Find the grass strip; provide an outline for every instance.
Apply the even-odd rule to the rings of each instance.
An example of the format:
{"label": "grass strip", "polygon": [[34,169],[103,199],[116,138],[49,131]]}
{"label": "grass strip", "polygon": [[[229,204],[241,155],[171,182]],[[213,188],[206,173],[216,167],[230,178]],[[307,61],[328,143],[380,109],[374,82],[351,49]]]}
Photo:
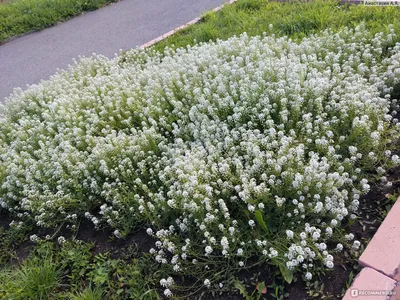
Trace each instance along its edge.
{"label": "grass strip", "polygon": [[117,2],[117,0],[13,0],[15,1],[0,2],[0,44],[5,42],[12,37],[34,31],[40,30],[71,18],[86,11],[95,10],[108,4],[113,2]]}
{"label": "grass strip", "polygon": [[231,5],[227,5],[221,10],[217,12],[209,12],[205,14],[200,22],[180,31],[155,45],[155,49],[162,51],[166,47],[177,48],[201,42],[215,41],[217,39],[225,39],[245,32],[250,36],[262,35],[264,32],[281,36],[289,36],[298,40],[304,37],[328,28],[337,31],[347,26],[353,28],[359,23],[364,22],[368,30],[373,33],[386,31],[388,24],[393,24],[396,31],[400,28],[400,7],[390,6],[385,7],[342,4],[338,1],[324,1],[320,0],[312,1],[295,1],[279,2],[260,0],[241,0]]}

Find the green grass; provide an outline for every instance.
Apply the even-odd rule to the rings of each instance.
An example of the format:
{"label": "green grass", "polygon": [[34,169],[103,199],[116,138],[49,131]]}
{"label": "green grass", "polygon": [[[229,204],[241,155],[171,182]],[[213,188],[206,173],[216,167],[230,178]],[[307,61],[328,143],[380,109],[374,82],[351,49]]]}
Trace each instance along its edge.
{"label": "green grass", "polygon": [[0,280],[3,284],[0,288],[0,297],[3,296],[7,299],[24,300],[45,300],[50,299],[60,285],[61,278],[61,274],[56,265],[55,265],[50,257],[41,260],[36,258],[25,261],[18,270],[14,270],[14,269],[2,271],[0,275]]}
{"label": "green grass", "polygon": [[70,299],[73,300],[102,300],[103,298],[103,291],[99,288],[92,289],[90,286],[83,291],[79,293],[75,294],[77,295],[72,294]]}
{"label": "green grass", "polygon": [[[151,258],[133,250],[129,252],[129,247],[121,249],[126,251],[117,259],[112,258],[109,253],[105,252],[94,255],[91,251],[94,244],[79,242],[67,242],[60,245],[55,242],[41,242],[35,246],[28,258],[19,265],[8,266],[7,268],[0,270],[0,299],[17,300],[46,300],[50,299],[81,300],[121,299],[154,300],[160,299],[156,290],[150,287],[150,284],[155,285],[153,277],[157,272],[154,267],[158,267]],[[132,259],[132,255],[137,256],[141,254],[140,259]]]}
{"label": "green grass", "polygon": [[201,22],[191,26],[156,44],[154,48],[162,51],[166,46],[174,48],[192,45],[198,42],[208,42],[209,40],[224,39],[246,32],[249,36],[261,35],[265,32],[269,34],[275,34],[280,36],[287,35],[293,38],[298,39],[325,29],[330,28],[336,31],[344,27],[354,27],[361,22],[365,22],[368,29],[373,33],[383,31],[387,28],[388,24],[393,24],[397,31],[400,27],[400,8],[391,6],[383,7],[375,7],[359,5],[340,5],[339,1],[323,0],[307,2],[297,1],[289,1],[285,3],[271,2],[263,0],[241,0],[234,4],[225,6],[221,11],[205,13]]}
{"label": "green grass", "polygon": [[119,0],[12,0],[4,3],[0,2],[0,43],[6,42],[9,38],[33,31],[40,30],[66,20],[85,11],[94,10],[110,3],[118,1]]}

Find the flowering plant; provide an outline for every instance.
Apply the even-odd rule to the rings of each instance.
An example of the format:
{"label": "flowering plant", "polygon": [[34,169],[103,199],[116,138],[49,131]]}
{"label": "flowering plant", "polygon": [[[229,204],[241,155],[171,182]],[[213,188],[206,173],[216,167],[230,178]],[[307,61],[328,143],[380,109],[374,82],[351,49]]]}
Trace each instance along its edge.
{"label": "flowering plant", "polygon": [[[136,227],[145,224],[148,234],[158,240],[150,251],[158,262],[170,267],[171,274],[194,274],[205,288],[217,284],[227,266],[239,269],[254,263],[266,263],[279,267],[286,280],[290,281],[294,272],[301,271],[309,281],[315,265],[322,264],[329,268],[334,267],[334,254],[346,247],[356,251],[360,245],[343,225],[357,216],[361,196],[370,190],[365,171],[375,171],[382,177],[386,169],[399,163],[400,158],[389,150],[399,137],[399,123],[394,117],[398,109],[397,101],[391,95],[400,85],[400,48],[392,31],[371,36],[362,26],[353,30],[345,29],[338,33],[326,31],[297,43],[287,38],[268,36],[249,38],[246,34],[226,40],[174,50],[168,49],[163,54],[150,50],[132,50],[112,60],[97,55],[82,59],[80,63],[25,91],[17,90],[3,109],[0,132],[0,205],[22,220],[31,218],[40,226],[54,226],[66,221],[74,225],[80,217],[89,218],[96,227],[106,223],[115,228],[115,236],[123,237]],[[161,281],[167,296],[172,295],[174,280],[165,278]]]}

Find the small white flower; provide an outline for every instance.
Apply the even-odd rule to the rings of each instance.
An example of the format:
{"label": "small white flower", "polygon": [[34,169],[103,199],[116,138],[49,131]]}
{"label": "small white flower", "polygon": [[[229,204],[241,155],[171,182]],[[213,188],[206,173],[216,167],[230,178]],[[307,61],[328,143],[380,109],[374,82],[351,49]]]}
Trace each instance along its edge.
{"label": "small white flower", "polygon": [[308,281],[310,281],[312,278],[312,274],[309,272],[308,271],[305,275],[305,279]]}
{"label": "small white flower", "polygon": [[318,248],[322,251],[326,249],[327,249],[327,245],[324,243],[320,243],[318,246]]}
{"label": "small white flower", "polygon": [[210,287],[211,283],[209,279],[205,279],[204,281],[204,285],[208,288]]}
{"label": "small white flower", "polygon": [[212,247],[210,246],[206,246],[205,249],[206,254],[211,254],[213,251]]}
{"label": "small white flower", "polygon": [[31,235],[30,238],[30,240],[33,242],[37,242],[39,240],[38,236],[34,234],[35,235]]}
{"label": "small white flower", "polygon": [[329,260],[329,261],[326,262],[326,266],[329,268],[333,268],[334,267],[334,263],[333,262]]}
{"label": "small white flower", "polygon": [[160,281],[160,285],[163,287],[167,287],[168,286],[167,281],[165,278],[162,278]]}
{"label": "small white flower", "polygon": [[352,248],[356,250],[358,250],[360,248],[361,244],[358,240],[355,240],[353,243]]}
{"label": "small white flower", "polygon": [[320,237],[320,233],[316,231],[314,231],[312,235],[313,240],[315,240],[315,241],[319,239]]}
{"label": "small white flower", "polygon": [[330,236],[333,234],[333,231],[331,227],[327,227],[326,229],[326,233],[329,237]]}
{"label": "small white flower", "polygon": [[164,295],[167,297],[171,297],[173,294],[170,289],[169,290],[168,288],[164,290]]}
{"label": "small white flower", "polygon": [[222,237],[221,241],[221,245],[224,250],[230,249],[229,248],[229,243],[227,238],[226,237]]}

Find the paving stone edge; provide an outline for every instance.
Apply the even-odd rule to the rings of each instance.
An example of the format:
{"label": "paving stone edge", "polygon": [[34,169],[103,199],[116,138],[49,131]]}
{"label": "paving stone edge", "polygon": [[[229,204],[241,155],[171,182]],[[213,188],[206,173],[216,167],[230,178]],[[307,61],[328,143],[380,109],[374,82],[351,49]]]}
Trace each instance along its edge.
{"label": "paving stone edge", "polygon": [[[371,254],[379,252],[388,254],[388,251],[400,251],[397,246],[400,245],[400,236],[398,233],[400,226],[390,226],[394,223],[399,225],[400,215],[400,196],[394,204],[375,234],[370,241],[363,253],[359,258],[359,265],[363,267],[359,274],[355,278],[352,284],[346,292],[343,300],[355,299],[360,300],[376,300],[380,299],[391,300],[400,300],[400,276],[398,276],[399,267],[398,266],[391,272],[387,272],[388,268],[386,264],[386,269],[381,266],[387,262],[382,262],[378,256],[375,260],[371,260]],[[359,286],[368,287],[373,291],[373,287],[374,280],[367,276],[362,276],[366,272],[362,272],[367,269],[374,270],[376,274],[373,276],[387,279],[386,282],[395,282],[391,290],[386,292],[395,292],[391,295],[386,295],[374,296],[370,295],[360,296],[351,296],[351,292]],[[380,240],[388,234],[396,239],[390,243],[392,244],[378,243],[380,244],[374,243],[374,240]],[[397,266],[400,262],[400,257],[394,258],[392,257],[392,267],[394,262]],[[368,253],[368,258],[365,260],[365,253]],[[378,290],[385,291],[384,286],[383,288]],[[393,234],[394,232],[398,234]]]}
{"label": "paving stone edge", "polygon": [[[142,49],[152,46],[157,43],[176,33],[177,32],[201,21],[203,19],[200,17],[198,17],[194,19],[170,31],[146,43],[140,46],[139,48]],[[232,4],[238,1],[239,0],[230,0],[225,3],[211,10],[212,11],[216,11],[214,12],[221,10],[224,6]]]}

